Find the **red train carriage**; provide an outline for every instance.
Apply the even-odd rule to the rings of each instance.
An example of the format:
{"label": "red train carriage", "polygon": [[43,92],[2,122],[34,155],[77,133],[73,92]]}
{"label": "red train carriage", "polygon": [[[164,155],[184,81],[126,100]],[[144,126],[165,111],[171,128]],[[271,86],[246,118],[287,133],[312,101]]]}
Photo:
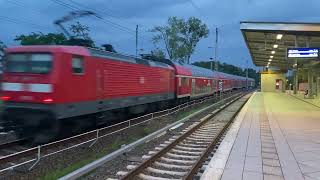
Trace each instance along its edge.
{"label": "red train carriage", "polygon": [[218,79],[214,76],[214,73],[210,70],[203,68],[191,65],[180,63],[174,63],[174,66],[176,70],[177,93],[177,98],[182,99],[198,98],[201,97],[211,95],[216,91],[216,84]]}
{"label": "red train carriage", "polygon": [[7,48],[6,53],[6,59],[5,72],[3,75],[2,92],[7,114],[14,116],[11,120],[13,119],[24,127],[31,127],[54,126],[48,122],[57,122],[55,121],[48,121],[46,117],[57,119],[62,119],[101,112],[109,110],[130,107],[130,112],[137,113],[143,112],[149,103],[168,101],[174,99],[175,93],[174,68],[167,64],[159,62],[139,59],[104,51],[74,46],[24,46],[22,47]]}
{"label": "red train carriage", "polygon": [[[172,62],[168,60],[157,61],[141,59],[101,50],[75,46],[23,46],[6,49],[5,66],[2,87],[2,98],[5,102],[4,119],[8,119],[17,125],[21,125],[27,133],[56,134],[60,127],[67,129],[60,124],[72,119],[76,121],[76,125],[86,122],[96,122],[97,118],[84,121],[71,117],[96,116],[109,116],[112,111],[120,112],[116,116],[130,112],[134,114],[141,113],[155,106],[163,106],[169,103],[173,104],[182,102],[189,99],[212,95],[219,90],[219,81],[222,81],[223,91],[245,87],[246,80],[242,77],[219,73],[195,66]],[[248,79],[250,85],[254,86],[254,80]]]}

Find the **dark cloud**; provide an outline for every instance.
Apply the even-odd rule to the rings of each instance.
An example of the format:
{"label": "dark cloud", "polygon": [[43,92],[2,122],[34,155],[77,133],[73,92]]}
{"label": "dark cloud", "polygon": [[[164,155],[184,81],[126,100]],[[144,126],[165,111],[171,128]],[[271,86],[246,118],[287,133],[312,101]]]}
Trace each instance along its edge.
{"label": "dark cloud", "polygon": [[[0,0],[0,18],[1,28],[0,39],[10,45],[17,44],[13,40],[16,35],[38,31],[47,32],[55,32],[60,31],[53,24],[54,20],[67,14],[71,9],[53,1],[61,1],[70,5],[76,9],[95,9],[99,15],[103,17],[103,21],[93,17],[87,17],[78,20],[87,25],[91,28],[91,35],[98,44],[109,43],[114,44],[116,49],[127,54],[135,54],[135,25],[139,23],[140,29],[139,49],[143,49],[145,53],[155,47],[151,42],[152,35],[148,30],[157,25],[165,24],[168,16],[176,16],[186,18],[193,16],[200,18],[208,25],[211,31],[210,36],[206,39],[201,40],[192,58],[192,62],[203,60],[207,60],[213,56],[213,49],[207,48],[214,45],[214,28],[219,26],[219,41],[218,56],[221,61],[237,65],[243,67],[246,59],[250,58],[239,28],[239,22],[243,20],[258,21],[288,21],[313,22],[318,21],[318,8],[320,4],[319,0],[309,0],[307,1],[295,0],[192,0],[193,4],[188,0],[82,0]],[[3,18],[3,16],[16,19],[14,21]]]}

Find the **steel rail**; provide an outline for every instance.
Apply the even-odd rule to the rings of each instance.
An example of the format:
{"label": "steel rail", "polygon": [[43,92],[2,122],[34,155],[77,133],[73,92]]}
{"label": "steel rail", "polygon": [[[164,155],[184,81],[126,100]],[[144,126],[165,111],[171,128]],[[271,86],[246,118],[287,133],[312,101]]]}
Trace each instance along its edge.
{"label": "steel rail", "polygon": [[[208,115],[199,123],[194,126],[176,139],[168,145],[156,153],[139,165],[132,170],[128,172],[125,176],[120,179],[125,180],[129,180],[137,176],[147,168],[151,166],[154,162],[164,155],[189,136],[214,117],[219,113],[241,98],[247,94],[241,94],[240,96],[234,99],[221,107],[214,112]],[[231,123],[232,119],[231,119],[219,132],[217,136],[216,136],[211,144],[205,151],[205,152],[196,163],[192,168],[188,175],[187,174],[187,178],[191,178],[191,177],[201,164],[201,163],[206,156],[210,151],[211,148],[218,142],[220,138]],[[238,111],[237,111],[233,117],[232,118],[236,115]]]}

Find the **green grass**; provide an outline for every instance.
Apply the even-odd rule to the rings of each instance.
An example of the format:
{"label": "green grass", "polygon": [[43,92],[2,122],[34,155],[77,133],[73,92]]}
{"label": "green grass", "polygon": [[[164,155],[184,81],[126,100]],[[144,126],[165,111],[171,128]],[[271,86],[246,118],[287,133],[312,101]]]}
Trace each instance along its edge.
{"label": "green grass", "polygon": [[143,130],[143,133],[145,136],[153,132],[153,130],[151,128],[147,127],[146,126]]}
{"label": "green grass", "polygon": [[86,156],[82,158],[82,160],[70,165],[66,168],[59,168],[49,173],[42,177],[38,178],[40,180],[55,180],[69,173],[73,172],[73,171],[82,167],[98,159],[115,150],[120,148],[122,144],[131,143],[142,137],[136,136],[137,137],[130,136],[129,138],[125,140],[121,140],[117,139],[107,148],[99,152],[92,154],[86,155]]}
{"label": "green grass", "polygon": [[41,180],[55,180],[73,171],[82,167],[87,164],[91,163],[93,161],[99,157],[87,157],[89,158],[84,158],[83,160],[71,165],[66,168],[62,169],[58,169],[49,173],[44,176],[40,178],[37,179]]}

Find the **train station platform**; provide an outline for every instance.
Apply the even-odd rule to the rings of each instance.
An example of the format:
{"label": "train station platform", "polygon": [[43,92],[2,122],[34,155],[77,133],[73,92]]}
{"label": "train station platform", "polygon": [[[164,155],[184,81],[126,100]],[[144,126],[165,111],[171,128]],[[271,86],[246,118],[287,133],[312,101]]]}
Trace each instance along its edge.
{"label": "train station platform", "polygon": [[283,93],[256,92],[251,97],[236,118],[233,124],[213,157],[201,177],[201,179],[217,179],[228,180],[241,179],[248,180],[252,179],[257,180],[275,180],[279,179],[292,180],[298,180],[302,179],[311,180],[320,179],[320,108],[295,97],[289,94]]}

